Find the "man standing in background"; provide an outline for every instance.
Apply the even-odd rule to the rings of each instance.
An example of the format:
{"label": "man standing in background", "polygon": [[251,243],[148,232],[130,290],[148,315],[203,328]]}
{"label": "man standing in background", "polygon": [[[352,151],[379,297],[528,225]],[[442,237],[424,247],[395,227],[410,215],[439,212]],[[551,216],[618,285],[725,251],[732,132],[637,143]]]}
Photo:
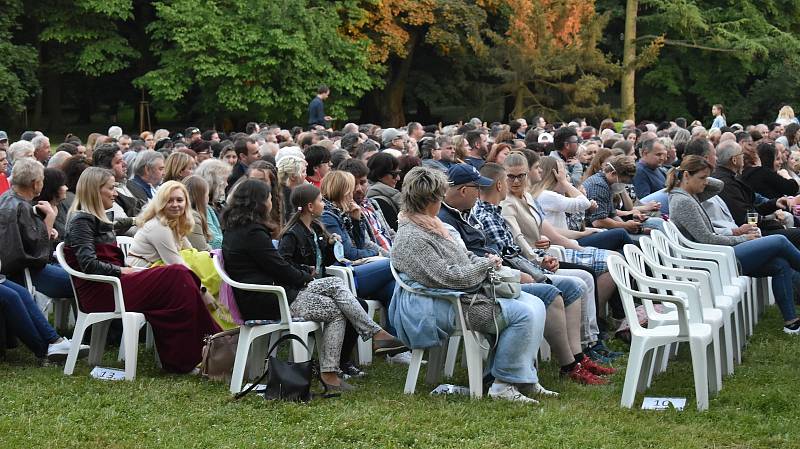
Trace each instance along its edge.
{"label": "man standing in background", "polygon": [[327,127],[326,123],[332,119],[330,116],[326,116],[324,112],[324,101],[329,97],[330,91],[328,87],[322,84],[318,89],[317,94],[309,105],[309,116],[308,121],[309,127],[313,127],[315,125],[319,125],[323,127]]}

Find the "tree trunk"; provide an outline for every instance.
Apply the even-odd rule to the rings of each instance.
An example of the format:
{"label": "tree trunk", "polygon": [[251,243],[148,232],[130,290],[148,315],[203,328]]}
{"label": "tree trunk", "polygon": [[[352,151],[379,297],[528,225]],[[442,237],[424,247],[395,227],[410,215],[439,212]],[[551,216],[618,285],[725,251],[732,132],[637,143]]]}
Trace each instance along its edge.
{"label": "tree trunk", "polygon": [[389,73],[385,89],[381,92],[382,100],[380,107],[381,125],[395,127],[404,126],[406,123],[404,112],[403,101],[405,94],[406,83],[413,59],[416,46],[419,39],[419,31],[414,30],[409,33],[409,38],[405,45],[406,50],[406,54],[405,58],[397,60],[393,63],[389,65]]}
{"label": "tree trunk", "polygon": [[514,119],[520,118],[524,117],[525,108],[524,103],[524,96],[525,86],[520,81],[520,83],[516,90],[517,90],[514,100],[514,107],[512,113]]}
{"label": "tree trunk", "polygon": [[55,70],[49,67],[45,66],[44,83],[43,96],[44,94],[44,107],[47,119],[43,125],[50,131],[56,130],[61,131],[63,126],[61,110],[61,77]]}
{"label": "tree trunk", "polygon": [[635,99],[634,90],[636,67],[636,34],[637,36],[636,24],[638,12],[638,0],[627,0],[626,10],[623,55],[623,73],[621,81],[621,110],[623,119],[635,120]]}

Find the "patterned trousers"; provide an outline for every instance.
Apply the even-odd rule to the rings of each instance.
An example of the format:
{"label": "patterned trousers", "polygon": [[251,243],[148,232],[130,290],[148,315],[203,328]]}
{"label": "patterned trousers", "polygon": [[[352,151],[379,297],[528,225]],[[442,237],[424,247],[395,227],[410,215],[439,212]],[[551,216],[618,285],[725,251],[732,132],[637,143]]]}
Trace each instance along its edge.
{"label": "patterned trousers", "polygon": [[295,300],[291,305],[292,316],[302,318],[308,321],[323,322],[322,348],[320,356],[320,368],[322,372],[335,372],[338,368],[347,319],[365,341],[380,331],[381,327],[370,318],[341,279],[334,277],[326,277],[312,281],[305,289],[300,292]]}

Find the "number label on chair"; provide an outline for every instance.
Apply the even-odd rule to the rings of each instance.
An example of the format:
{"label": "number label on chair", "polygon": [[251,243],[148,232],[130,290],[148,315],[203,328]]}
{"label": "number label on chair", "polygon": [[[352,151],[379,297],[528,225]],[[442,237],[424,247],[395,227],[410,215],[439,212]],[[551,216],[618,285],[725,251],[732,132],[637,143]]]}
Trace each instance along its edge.
{"label": "number label on chair", "polygon": [[672,408],[681,411],[684,409],[686,402],[686,398],[663,398],[645,397],[642,404],[642,410],[666,410]]}

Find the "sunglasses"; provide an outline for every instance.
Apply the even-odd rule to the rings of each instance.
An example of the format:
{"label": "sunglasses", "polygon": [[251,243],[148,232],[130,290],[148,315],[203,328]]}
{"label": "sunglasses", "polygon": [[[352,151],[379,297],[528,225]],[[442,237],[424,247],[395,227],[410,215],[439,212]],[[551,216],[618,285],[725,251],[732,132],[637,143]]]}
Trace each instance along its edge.
{"label": "sunglasses", "polygon": [[402,172],[400,170],[394,170],[396,171],[391,171],[388,173],[394,177],[400,177]]}
{"label": "sunglasses", "polygon": [[507,174],[508,181],[512,183],[516,182],[517,181],[521,181],[527,177],[527,173],[521,173],[523,174],[515,175],[511,174]]}

